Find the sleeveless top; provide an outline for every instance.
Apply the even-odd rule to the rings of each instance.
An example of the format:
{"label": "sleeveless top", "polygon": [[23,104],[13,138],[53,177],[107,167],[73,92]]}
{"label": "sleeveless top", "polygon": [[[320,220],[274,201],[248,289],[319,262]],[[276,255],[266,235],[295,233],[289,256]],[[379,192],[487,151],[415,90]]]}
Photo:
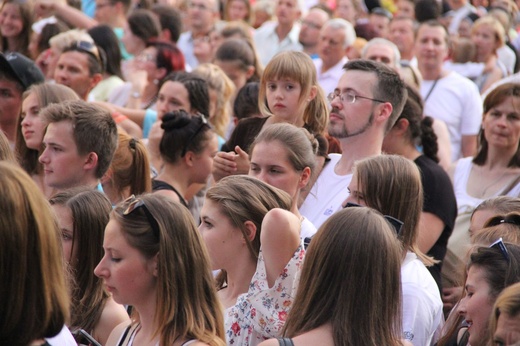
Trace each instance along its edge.
{"label": "sleeveless top", "polygon": [[166,190],[173,191],[178,197],[181,203],[182,204],[187,208],[189,208],[187,203],[184,197],[171,185],[163,181],[154,179],[152,181],[152,190],[153,192],[162,190]]}
{"label": "sleeveless top", "polygon": [[[137,333],[140,329],[140,323],[138,323],[134,325],[132,324],[127,327],[121,336],[117,344],[117,346],[123,346],[126,339],[128,338],[128,342],[127,342],[126,346],[133,346],[133,344],[135,337]],[[181,345],[182,346],[187,346],[194,343],[198,341],[199,340],[194,339],[186,342]],[[156,346],[159,346],[159,342],[157,342]]]}
{"label": "sleeveless top", "polygon": [[294,346],[294,344],[291,338],[279,338],[278,341],[280,346]]}

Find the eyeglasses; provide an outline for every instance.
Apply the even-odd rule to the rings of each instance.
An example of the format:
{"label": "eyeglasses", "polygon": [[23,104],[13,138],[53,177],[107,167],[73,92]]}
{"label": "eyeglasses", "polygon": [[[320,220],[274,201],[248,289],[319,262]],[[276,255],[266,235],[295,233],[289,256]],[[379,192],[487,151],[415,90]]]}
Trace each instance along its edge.
{"label": "eyeglasses", "polygon": [[[404,224],[403,222],[398,219],[388,215],[383,215],[384,219],[390,224],[395,231],[397,236],[398,235],[399,235]],[[304,240],[304,246],[306,250],[308,247],[314,236],[314,235],[310,237],[306,237]],[[362,207],[361,205],[354,203],[347,202],[344,208],[357,207]]]}
{"label": "eyeglasses", "polygon": [[89,54],[95,58],[102,67],[103,65],[102,61],[100,57],[99,51],[96,45],[90,42],[86,41],[77,41],[74,47],[78,50],[86,53]]}
{"label": "eyeglasses", "polygon": [[341,102],[351,103],[349,104],[355,103],[357,98],[370,100],[376,102],[382,103],[386,103],[387,101],[380,100],[362,96],[358,95],[355,94],[349,91],[347,92],[341,93],[337,90],[328,94],[327,98],[330,104],[338,96]]}
{"label": "eyeglasses", "polygon": [[489,246],[491,247],[489,248],[495,248],[499,250],[506,260],[506,261],[510,262],[508,261],[510,260],[508,251],[504,243],[502,238],[500,238]]}
{"label": "eyeglasses", "polygon": [[157,59],[156,58],[153,54],[144,52],[143,52],[138,55],[137,56],[135,59],[140,62],[153,62]]}
{"label": "eyeglasses", "polygon": [[187,152],[189,146],[193,140],[200,132],[205,126],[209,126],[206,119],[201,113],[197,113],[194,117],[198,117],[201,121],[200,125],[199,126],[196,130],[188,139],[184,144],[183,149],[181,153],[181,157],[184,157]]}
{"label": "eyeglasses", "polygon": [[141,199],[135,197],[135,195],[131,195],[129,198],[124,201],[124,203],[129,203],[123,214],[125,216],[132,214],[135,211],[140,208],[143,210],[146,217],[152,229],[154,235],[158,240],[160,237],[160,229],[159,225],[157,221],[146,206],[145,202]]}
{"label": "eyeglasses", "polygon": [[305,25],[309,27],[317,30],[321,30],[322,26],[320,25],[318,25],[309,21],[303,20],[302,19],[301,25]]}
{"label": "eyeglasses", "polygon": [[[395,231],[397,235],[399,235],[404,224],[401,220],[398,219],[388,215],[382,215],[385,219],[392,227]],[[348,202],[344,207],[344,208],[355,207],[362,207],[361,205],[354,203]]]}

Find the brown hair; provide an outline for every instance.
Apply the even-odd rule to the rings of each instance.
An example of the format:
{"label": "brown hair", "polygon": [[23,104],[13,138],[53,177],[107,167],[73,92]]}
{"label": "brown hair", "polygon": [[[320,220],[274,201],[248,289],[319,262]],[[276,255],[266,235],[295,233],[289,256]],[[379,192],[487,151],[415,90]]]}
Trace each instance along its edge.
{"label": "brown hair", "polygon": [[294,337],[326,324],[331,325],[335,345],[401,345],[401,296],[400,283],[401,247],[389,225],[378,212],[368,208],[348,208],[335,213],[322,225],[310,244],[306,256],[296,297],[284,328],[284,336]]}
{"label": "brown hair", "polygon": [[34,182],[22,169],[9,162],[0,162],[0,190],[2,194],[0,201],[0,243],[2,249],[0,253],[0,305],[2,309],[0,316],[0,344],[26,346],[33,340],[57,335],[66,323],[69,310],[69,300],[65,281],[61,245],[59,240],[58,227],[52,215],[52,210]]}

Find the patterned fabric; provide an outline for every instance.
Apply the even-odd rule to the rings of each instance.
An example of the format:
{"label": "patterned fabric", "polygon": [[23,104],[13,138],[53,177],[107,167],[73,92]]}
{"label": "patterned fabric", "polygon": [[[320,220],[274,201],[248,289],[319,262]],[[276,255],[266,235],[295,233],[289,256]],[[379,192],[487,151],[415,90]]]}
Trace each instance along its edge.
{"label": "patterned fabric", "polygon": [[299,282],[300,274],[305,251],[302,241],[294,254],[274,283],[273,287],[268,287],[265,265],[262,250],[260,250],[256,271],[250,284],[248,292],[239,296],[235,305],[225,310],[225,321],[227,345],[254,346],[267,339],[280,336],[286,318],[292,306]]}

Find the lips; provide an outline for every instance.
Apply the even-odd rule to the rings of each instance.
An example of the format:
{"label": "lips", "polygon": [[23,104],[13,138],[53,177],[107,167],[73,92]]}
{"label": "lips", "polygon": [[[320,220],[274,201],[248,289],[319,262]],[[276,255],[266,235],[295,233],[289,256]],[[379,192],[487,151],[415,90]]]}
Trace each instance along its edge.
{"label": "lips", "polygon": [[274,106],[274,108],[286,108],[285,105],[284,105],[280,103],[276,103]]}

